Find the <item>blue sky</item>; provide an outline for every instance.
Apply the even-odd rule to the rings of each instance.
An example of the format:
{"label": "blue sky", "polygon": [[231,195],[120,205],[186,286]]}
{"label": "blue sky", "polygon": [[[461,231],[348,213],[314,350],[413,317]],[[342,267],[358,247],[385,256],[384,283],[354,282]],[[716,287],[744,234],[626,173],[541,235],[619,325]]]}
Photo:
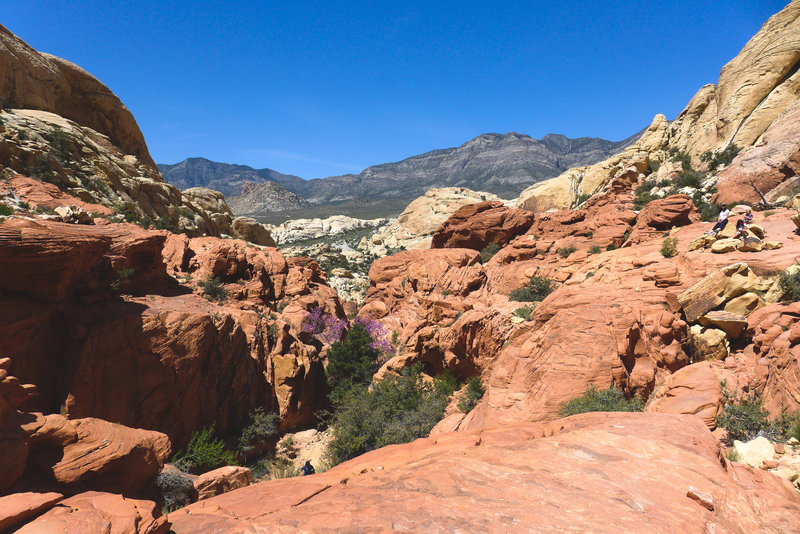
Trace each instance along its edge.
{"label": "blue sky", "polygon": [[539,137],[551,132],[620,140],[648,125],[656,112],[674,118],[703,84],[716,82],[720,70],[787,0],[560,2],[517,1],[399,2],[336,2],[78,1],[5,0],[0,22],[35,48],[74,61],[109,86],[134,113],[157,163],[174,163],[191,156],[268,168],[309,178],[356,172],[370,165],[393,161],[434,149],[457,146],[482,133],[515,131]]}

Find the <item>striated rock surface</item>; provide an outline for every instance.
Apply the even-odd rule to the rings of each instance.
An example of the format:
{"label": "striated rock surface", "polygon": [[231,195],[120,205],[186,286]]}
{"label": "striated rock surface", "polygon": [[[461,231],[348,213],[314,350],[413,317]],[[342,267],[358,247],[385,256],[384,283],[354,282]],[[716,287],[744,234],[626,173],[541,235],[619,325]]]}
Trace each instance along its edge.
{"label": "striated rock surface", "polygon": [[193,481],[195,490],[197,491],[198,500],[202,500],[234,490],[248,485],[253,482],[253,478],[250,469],[239,466],[226,466],[202,474],[196,477]]}
{"label": "striated rock surface", "polygon": [[0,497],[0,531],[4,532],[13,527],[47,510],[63,499],[63,494],[52,492],[45,493],[29,492],[23,492]]}
{"label": "striated rock surface", "polygon": [[468,248],[480,250],[491,243],[501,246],[506,245],[511,239],[526,232],[534,222],[534,213],[524,210],[507,208],[501,201],[488,201],[480,203],[463,206],[451,215],[433,234],[431,248]]}
{"label": "striated rock surface", "polygon": [[[279,532],[334,530],[341,531],[420,530],[434,526],[443,530],[530,531],[642,532],[665,531],[793,532],[800,507],[800,495],[785,481],[769,473],[724,461],[713,437],[697,417],[654,414],[593,413],[545,424],[525,422],[512,426],[443,435],[377,450],[315,476],[261,483],[197,503],[168,515],[175,533],[203,531],[232,532],[249,530]],[[690,493],[705,496],[701,504]]]}
{"label": "striated rock surface", "polygon": [[248,182],[242,184],[238,195],[230,197],[228,202],[233,212],[239,215],[251,215],[268,214],[275,212],[298,210],[311,207],[311,203],[295,194],[276,182],[270,180],[262,183]]}

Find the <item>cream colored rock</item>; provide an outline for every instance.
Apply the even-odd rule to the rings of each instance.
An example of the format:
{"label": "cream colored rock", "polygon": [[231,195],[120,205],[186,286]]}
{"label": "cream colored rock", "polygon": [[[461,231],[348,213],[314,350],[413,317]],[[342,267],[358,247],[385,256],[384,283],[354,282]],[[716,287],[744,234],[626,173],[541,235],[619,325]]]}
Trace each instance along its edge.
{"label": "cream colored rock", "polygon": [[722,360],[726,358],[730,351],[728,340],[724,331],[714,328],[706,328],[700,325],[693,325],[690,329],[690,334],[689,338],[694,361],[715,360]]}
{"label": "cream colored rock", "polygon": [[716,241],[716,237],[714,236],[704,234],[699,237],[695,239],[689,244],[688,249],[690,251],[699,250],[703,250],[712,246]]}
{"label": "cream colored rock", "polygon": [[255,219],[247,217],[237,217],[232,220],[231,228],[233,236],[247,241],[257,245],[273,247],[277,245],[276,244],[266,226],[259,223]]}
{"label": "cream colored rock", "polygon": [[689,322],[694,322],[702,315],[733,298],[738,296],[750,290],[757,283],[757,278],[746,263],[736,263],[718,270],[705,277],[682,293],[678,295],[677,299],[684,311]]}
{"label": "cream colored rock", "polygon": [[738,250],[742,252],[760,252],[764,247],[764,243],[759,239],[755,237],[746,237],[741,241],[739,245]]}
{"label": "cream colored rock", "polygon": [[730,238],[725,238],[715,241],[711,246],[711,251],[715,253],[723,253],[732,252],[737,250],[741,243],[739,240]]}
{"label": "cream colored rock", "polygon": [[[778,280],[776,279],[771,286],[764,297],[765,302],[771,304],[780,301],[783,297],[784,293],[779,284]],[[791,265],[784,271],[790,274],[794,274],[800,271],[800,265]]]}
{"label": "cream colored rock", "polygon": [[738,454],[741,463],[757,468],[765,461],[769,461],[775,459],[775,451],[773,446],[767,438],[760,436],[748,442],[734,441],[734,448]]}
{"label": "cream colored rock", "polygon": [[756,224],[747,225],[748,232],[752,234],[759,239],[764,239],[766,232],[763,226]]}
{"label": "cream colored rock", "polygon": [[724,311],[746,317],[754,311],[766,305],[766,302],[758,294],[749,292],[730,300],[725,306]]}
{"label": "cream colored rock", "polygon": [[492,200],[497,201],[502,199],[491,193],[477,192],[465,188],[452,187],[427,190],[425,195],[412,201],[393,223],[378,232],[378,237],[373,236],[368,246],[370,251],[383,247],[393,249],[425,249],[430,248],[433,233],[458,209],[465,205]]}
{"label": "cream colored rock", "polygon": [[783,242],[773,241],[764,241],[762,244],[762,249],[765,250],[772,250],[779,249],[783,247]]}
{"label": "cream colored rock", "polygon": [[370,219],[359,219],[341,215],[337,215],[322,219],[318,218],[308,219],[297,219],[289,220],[277,225],[266,225],[273,237],[280,246],[303,240],[336,235],[355,230],[370,228],[376,228],[388,224],[391,220],[386,218]]}
{"label": "cream colored rock", "polygon": [[729,339],[738,339],[741,334],[747,326],[747,321],[745,317],[728,311],[711,311],[700,317],[698,321],[702,326],[711,327],[716,327],[724,331]]}

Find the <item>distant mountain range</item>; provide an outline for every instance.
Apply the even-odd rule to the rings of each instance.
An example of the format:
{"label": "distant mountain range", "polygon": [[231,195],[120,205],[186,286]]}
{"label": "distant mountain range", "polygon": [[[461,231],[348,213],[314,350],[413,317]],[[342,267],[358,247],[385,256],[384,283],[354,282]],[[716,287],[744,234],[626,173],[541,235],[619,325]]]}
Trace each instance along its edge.
{"label": "distant mountain range", "polygon": [[[614,142],[597,138],[570,139],[562,135],[550,134],[538,140],[526,135],[511,132],[506,134],[483,134],[455,148],[436,150],[395,162],[369,167],[360,173],[309,180],[268,169],[254,169],[248,166],[217,163],[201,158],[191,158],[174,165],[157,165],[166,180],[182,189],[199,186],[220,190],[227,197],[239,197],[230,204],[236,213],[256,214],[289,210],[300,212],[314,208],[303,205],[303,200],[317,206],[340,205],[344,214],[349,207],[369,205],[375,213],[398,211],[406,202],[423,194],[432,187],[462,187],[494,193],[505,198],[514,198],[525,188],[535,183],[558,175],[569,168],[593,164],[621,151],[639,138],[640,132],[623,141]],[[247,182],[263,183],[275,182],[267,188],[248,187],[242,195],[242,187]],[[289,202],[278,202],[285,187],[286,193],[294,193]]]}

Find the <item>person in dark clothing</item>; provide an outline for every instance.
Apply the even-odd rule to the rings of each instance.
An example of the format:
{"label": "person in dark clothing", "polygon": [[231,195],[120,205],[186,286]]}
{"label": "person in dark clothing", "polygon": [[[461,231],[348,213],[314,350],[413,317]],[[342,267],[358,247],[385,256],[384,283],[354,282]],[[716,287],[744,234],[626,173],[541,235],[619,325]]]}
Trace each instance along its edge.
{"label": "person in dark clothing", "polygon": [[728,222],[728,218],[730,214],[730,210],[728,210],[725,204],[721,204],[721,211],[718,217],[718,221],[709,233],[709,234],[713,236],[724,229]]}
{"label": "person in dark clothing", "polygon": [[315,473],[315,468],[311,465],[310,461],[307,460],[305,464],[300,468],[301,473],[302,471],[303,476],[306,476],[311,475]]}

